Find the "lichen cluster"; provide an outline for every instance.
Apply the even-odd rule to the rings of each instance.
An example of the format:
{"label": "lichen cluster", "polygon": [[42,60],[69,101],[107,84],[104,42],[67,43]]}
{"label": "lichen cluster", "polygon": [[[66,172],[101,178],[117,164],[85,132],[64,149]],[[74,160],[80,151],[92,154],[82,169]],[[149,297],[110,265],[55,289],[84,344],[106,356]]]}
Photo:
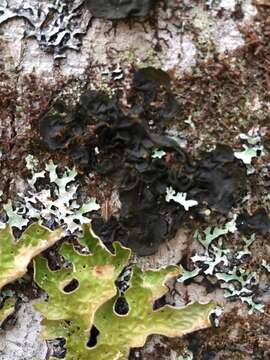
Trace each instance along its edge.
{"label": "lichen cluster", "polygon": [[[187,280],[194,279],[201,274],[205,276],[212,276],[221,282],[221,288],[225,289],[225,297],[227,298],[240,300],[248,305],[250,314],[255,311],[264,312],[264,305],[259,302],[256,298],[256,293],[258,282],[258,275],[256,270],[251,271],[245,264],[244,259],[252,256],[250,249],[255,240],[255,233],[252,234],[250,238],[245,239],[243,249],[236,251],[224,248],[224,235],[237,232],[236,224],[237,220],[236,217],[227,223],[223,228],[213,228],[209,227],[201,234],[198,230],[195,234],[195,238],[205,247],[204,253],[200,254],[196,254],[191,257],[192,262],[194,266],[193,270],[185,270],[182,266],[182,273],[178,281],[183,283]],[[215,245],[216,240],[217,244]]]}
{"label": "lichen cluster", "polygon": [[19,8],[11,8],[6,0],[2,0],[0,6],[0,25],[16,18],[24,19],[29,27],[26,31],[25,34],[27,38],[35,38],[38,42],[40,47],[46,52],[54,54],[54,58],[61,58],[65,57],[64,51],[68,49],[78,51],[81,46],[81,38],[86,33],[87,23],[83,26],[80,19],[81,13],[80,9],[82,4],[72,4],[66,0],[54,0],[54,1],[39,7],[38,9],[29,5],[23,5]]}
{"label": "lichen cluster", "polygon": [[[108,95],[104,91],[90,90],[82,94],[76,106],[71,107],[58,100],[48,113],[44,114],[39,124],[40,139],[46,150],[50,152],[58,151],[69,158],[85,173],[93,171],[107,181],[113,181],[118,192],[122,205],[119,216],[110,216],[105,222],[102,218],[93,220],[93,228],[106,244],[117,240],[131,248],[139,255],[150,255],[156,252],[161,243],[172,238],[191,213],[196,212],[206,203],[211,208],[225,215],[240,202],[245,193],[247,180],[246,169],[242,160],[236,158],[232,148],[224,144],[217,144],[215,149],[195,157],[189,153],[174,139],[166,134],[164,130],[165,125],[171,121],[176,120],[181,112],[181,106],[174,92],[170,76],[164,70],[147,67],[136,70],[130,83],[131,88],[127,99],[122,99],[120,94]],[[128,102],[128,109],[123,104],[124,100]]]}
{"label": "lichen cluster", "polygon": [[[62,230],[51,231],[37,224],[33,224],[24,232],[16,244],[10,227],[0,230],[1,249],[0,254],[1,273],[0,284],[1,288],[8,283],[13,281],[24,275],[32,258],[37,256],[34,261],[34,281],[49,295],[46,300],[40,300],[34,307],[44,315],[43,326],[43,337],[48,340],[61,338],[65,340],[66,359],[74,360],[93,359],[108,360],[127,359],[131,347],[143,346],[149,334],[157,333],[172,337],[182,335],[210,325],[209,316],[214,304],[204,304],[194,303],[182,308],[177,308],[167,305],[154,310],[154,303],[167,292],[166,280],[179,274],[179,268],[175,266],[143,272],[136,265],[132,269],[128,287],[124,292],[124,296],[128,309],[126,313],[117,313],[117,304],[120,292],[116,285],[116,281],[123,270],[128,264],[131,252],[118,243],[114,243],[114,254],[107,250],[100,239],[96,237],[89,225],[84,225],[83,235],[79,239],[80,247],[75,250],[73,245],[64,243],[61,247],[60,252],[66,262],[66,266],[56,271],[50,270],[47,260],[37,255],[60,239]],[[16,298],[8,298],[2,305],[0,309],[0,325],[13,313],[16,302]],[[93,328],[98,332],[98,336],[92,340],[91,333]]]}

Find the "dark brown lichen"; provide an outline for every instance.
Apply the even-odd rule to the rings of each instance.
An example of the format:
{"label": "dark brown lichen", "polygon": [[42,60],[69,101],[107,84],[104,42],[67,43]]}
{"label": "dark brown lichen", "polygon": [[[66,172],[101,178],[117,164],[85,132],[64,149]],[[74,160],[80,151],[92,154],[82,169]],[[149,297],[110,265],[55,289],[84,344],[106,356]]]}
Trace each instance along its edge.
{"label": "dark brown lichen", "polygon": [[146,16],[149,12],[154,3],[154,0],[124,0],[126,1],[118,0],[86,0],[86,4],[90,10],[93,16],[100,18],[106,18],[112,20],[117,20],[126,18],[131,16],[134,17],[139,17]]}

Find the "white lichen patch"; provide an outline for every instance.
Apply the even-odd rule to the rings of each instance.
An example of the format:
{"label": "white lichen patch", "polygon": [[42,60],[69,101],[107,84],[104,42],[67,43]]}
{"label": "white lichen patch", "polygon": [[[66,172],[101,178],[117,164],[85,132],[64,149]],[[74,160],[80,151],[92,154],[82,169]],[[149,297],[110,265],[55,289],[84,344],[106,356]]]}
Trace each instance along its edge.
{"label": "white lichen patch", "polygon": [[205,265],[207,265],[207,269],[205,271],[204,269],[204,274],[209,275],[213,275],[216,268],[220,263],[224,263],[222,264],[226,266],[230,265],[228,260],[227,255],[230,251],[228,250],[222,249],[222,241],[219,241],[219,246],[217,247],[213,245],[211,246],[211,250],[210,255],[204,254],[206,255],[197,255],[197,254],[192,257],[191,258],[194,264],[200,262]]}
{"label": "white lichen patch", "polygon": [[193,270],[189,270],[191,271],[184,269],[181,265],[180,267],[181,271],[181,275],[178,279],[177,281],[181,283],[184,283],[186,280],[191,279],[195,277],[201,273],[201,269],[197,267],[196,266]]}
{"label": "white lichen patch", "polygon": [[228,11],[232,11],[231,12],[235,10],[236,2],[238,1],[234,0],[221,0],[219,6],[219,8],[222,8]]}
{"label": "white lichen patch", "polygon": [[234,155],[236,158],[242,160],[244,164],[249,165],[247,164],[251,164],[252,160],[252,159],[257,157],[257,149],[254,147],[248,147],[248,146],[244,144],[244,146],[243,144],[244,150],[240,152],[235,152]]}
{"label": "white lichen patch", "polygon": [[235,266],[226,273],[216,273],[216,277],[224,282],[221,285],[221,287],[226,290],[225,297],[230,298],[239,298],[242,302],[247,304],[249,307],[249,311],[250,315],[254,310],[261,312],[265,311],[264,310],[264,305],[254,301],[253,287],[257,280],[257,274],[255,271],[251,272],[246,271],[244,268]]}
{"label": "white lichen patch", "polygon": [[186,199],[187,197],[187,193],[176,193],[176,192],[172,187],[168,187],[166,191],[166,201],[168,202],[172,201],[171,200],[180,204],[180,205],[184,207],[185,211],[186,211],[190,210],[188,209],[195,206],[199,204],[198,203],[196,200],[190,200]]}
{"label": "white lichen patch", "polygon": [[14,210],[11,201],[10,201],[2,207],[4,208],[4,209],[8,218],[8,219],[7,223],[12,227],[16,227],[21,230],[28,224],[28,220],[26,219],[20,214],[20,210],[15,208]]}
{"label": "white lichen patch", "polygon": [[243,143],[242,145],[244,149],[244,150],[240,151],[236,151],[234,152],[234,156],[238,159],[242,160],[245,165],[246,165],[247,171],[247,175],[253,174],[256,170],[252,163],[254,159],[259,158],[259,157],[264,155],[264,146],[262,145],[262,141],[261,137],[260,130],[259,128],[252,128],[247,134],[241,133],[239,137]]}
{"label": "white lichen patch", "polygon": [[265,258],[264,260],[263,258],[262,265],[267,271],[268,272],[270,273],[270,263],[265,260]]}
{"label": "white lichen patch", "polygon": [[[77,173],[75,169],[70,169],[66,168],[62,175],[58,175],[58,168],[51,160],[46,166],[45,170],[41,171],[36,170],[38,162],[30,155],[26,159],[26,168],[31,171],[32,175],[28,180],[29,188],[26,193],[20,193],[20,206],[17,208],[9,202],[3,206],[8,218],[7,222],[10,226],[15,227],[21,230],[28,224],[30,220],[39,220],[43,222],[54,222],[56,225],[61,226],[69,233],[73,233],[81,229],[82,225],[91,222],[86,214],[101,209],[97,203],[95,198],[91,198],[82,205],[77,203],[79,185],[76,181]],[[36,184],[40,178],[46,179],[46,176],[49,181],[41,190],[37,190]],[[3,222],[0,226],[3,227]]]}
{"label": "white lichen patch", "polygon": [[152,154],[152,158],[156,158],[160,159],[164,157],[166,154],[166,152],[164,150],[160,149],[154,149]]}

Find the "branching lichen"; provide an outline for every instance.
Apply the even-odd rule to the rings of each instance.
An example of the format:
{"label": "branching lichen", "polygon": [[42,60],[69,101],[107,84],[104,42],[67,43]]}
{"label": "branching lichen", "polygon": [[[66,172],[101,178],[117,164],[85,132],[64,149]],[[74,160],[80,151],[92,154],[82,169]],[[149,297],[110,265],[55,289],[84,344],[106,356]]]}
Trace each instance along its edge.
{"label": "branching lichen", "polygon": [[186,199],[187,195],[187,193],[176,193],[176,192],[172,187],[168,187],[166,191],[166,201],[169,202],[172,200],[178,203],[182,206],[184,207],[185,211],[188,211],[190,207],[192,207],[198,205],[198,202],[195,200],[188,200]]}
{"label": "branching lichen", "polygon": [[[228,249],[224,249],[222,236],[236,231],[235,216],[231,221],[227,222],[223,228],[216,228],[212,229],[209,227],[205,230],[203,237],[198,230],[195,234],[195,238],[206,248],[203,254],[196,254],[190,258],[195,266],[193,270],[188,270],[184,269],[177,281],[182,283],[189,279],[195,278],[199,274],[214,276],[221,282],[221,286],[225,291],[225,297],[233,300],[238,299],[249,306],[249,312],[251,313],[256,310],[263,313],[264,305],[256,302],[255,295],[255,286],[257,282],[257,275],[256,271],[249,271],[242,264],[242,259],[245,256],[251,256],[250,246],[252,245],[255,240],[255,233],[249,238],[244,238],[244,246],[242,250],[238,251],[233,251]],[[218,239],[218,247],[213,242]]]}
{"label": "branching lichen", "polygon": [[195,237],[208,251],[210,245],[213,241],[221,236],[225,235],[229,233],[234,233],[236,230],[236,215],[231,221],[227,222],[223,228],[214,227],[216,228],[207,227],[205,231],[204,232],[204,236],[203,236],[197,231],[196,230]]}
{"label": "branching lichen", "polygon": [[[29,187],[28,192],[19,194],[20,198],[20,204],[19,208],[13,207],[10,201],[6,204],[3,207],[8,218],[7,222],[11,227],[15,227],[21,230],[31,221],[35,220],[39,220],[43,222],[54,222],[55,224],[64,228],[68,234],[81,230],[81,226],[90,221],[86,214],[100,208],[95,198],[91,198],[82,205],[77,204],[77,196],[78,184],[76,183],[77,173],[75,169],[65,169],[61,176],[58,175],[58,167],[51,161],[46,165],[46,169],[42,171],[36,171],[37,162],[30,154],[26,159],[26,168],[31,171],[32,176],[28,181]],[[40,178],[49,180],[45,186],[39,187],[38,191],[36,186],[37,182]],[[0,228],[4,228],[5,224],[0,221]]]}
{"label": "branching lichen", "polygon": [[17,9],[10,8],[6,0],[1,2],[0,9],[0,25],[12,19],[19,18],[24,19],[29,24],[31,29],[26,32],[26,36],[36,38],[41,48],[49,53],[53,53],[55,58],[64,57],[64,52],[66,49],[79,50],[81,45],[81,37],[86,33],[87,23],[83,29],[81,26],[82,21],[77,19],[80,14],[80,6],[83,1],[76,5],[66,0],[56,0],[52,3],[49,2],[46,6],[37,8],[25,5]]}

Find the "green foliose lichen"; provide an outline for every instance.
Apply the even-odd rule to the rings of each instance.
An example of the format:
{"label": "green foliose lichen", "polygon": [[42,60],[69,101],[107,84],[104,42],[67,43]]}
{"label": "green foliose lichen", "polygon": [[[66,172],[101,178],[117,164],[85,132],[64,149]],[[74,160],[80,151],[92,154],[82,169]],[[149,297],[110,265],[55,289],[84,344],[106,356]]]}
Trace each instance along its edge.
{"label": "green foliose lichen", "polygon": [[[148,336],[155,333],[170,336],[179,336],[195,330],[209,326],[209,314],[213,307],[212,303],[203,305],[195,303],[183,308],[175,308],[168,305],[157,310],[153,309],[154,302],[167,292],[167,287],[164,285],[167,279],[179,275],[179,267],[171,266],[158,270],[141,271],[138,267],[133,267],[129,288],[125,293],[125,298],[128,305],[128,312],[124,315],[119,315],[115,310],[115,306],[118,296],[118,292],[115,282],[123,269],[128,263],[130,255],[130,250],[122,247],[118,242],[114,244],[115,254],[110,253],[102,244],[89,227],[85,226],[80,243],[87,246],[91,253],[86,255],[79,253],[70,245],[64,244],[61,249],[61,253],[72,265],[57,271],[51,271],[48,267],[47,261],[39,256],[35,261],[35,280],[49,295],[48,301],[41,301],[35,306],[45,317],[43,324],[43,335],[46,339],[65,338],[66,359],[73,360],[112,360],[127,359],[131,347],[143,346]],[[87,346],[92,326],[96,327],[99,332],[96,345],[91,347]],[[77,280],[77,286],[70,292],[66,292],[66,285]]]}
{"label": "green foliose lichen", "polygon": [[12,315],[15,310],[16,299],[13,297],[6,299],[6,300],[2,305],[0,309],[0,328],[6,320],[7,320],[10,315]]}
{"label": "green foliose lichen", "polygon": [[52,246],[60,238],[61,230],[50,231],[50,230],[38,224],[31,224],[23,233],[18,241],[15,240],[10,226],[5,226],[5,228],[0,230],[0,289],[7,284],[19,278],[25,274],[27,270],[27,267],[32,259],[43,251]]}

